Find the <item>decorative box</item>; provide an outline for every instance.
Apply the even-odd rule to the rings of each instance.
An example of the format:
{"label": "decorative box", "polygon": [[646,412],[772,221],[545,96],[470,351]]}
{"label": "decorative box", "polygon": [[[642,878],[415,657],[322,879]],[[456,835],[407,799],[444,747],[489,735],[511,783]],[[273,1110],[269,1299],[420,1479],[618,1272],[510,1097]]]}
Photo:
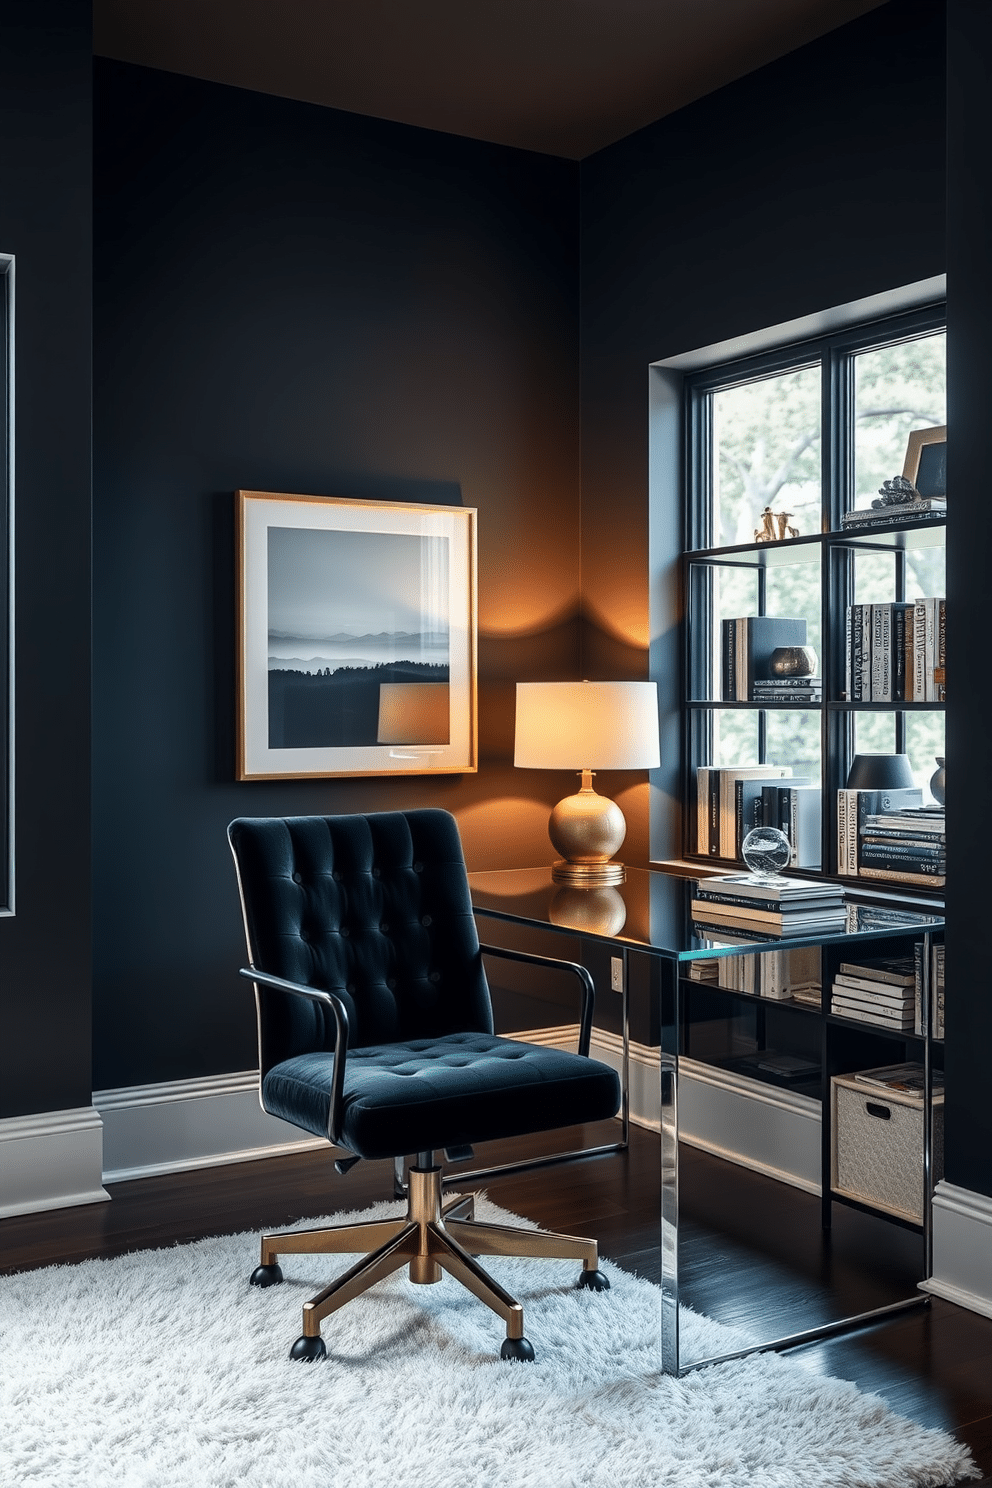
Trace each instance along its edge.
{"label": "decorative box", "polygon": [[[923,1223],[923,1095],[868,1085],[850,1076],[834,1076],[831,1081],[831,1184],[833,1191],[900,1218]],[[937,1091],[933,1098],[932,1185],[943,1175],[943,1091]]]}

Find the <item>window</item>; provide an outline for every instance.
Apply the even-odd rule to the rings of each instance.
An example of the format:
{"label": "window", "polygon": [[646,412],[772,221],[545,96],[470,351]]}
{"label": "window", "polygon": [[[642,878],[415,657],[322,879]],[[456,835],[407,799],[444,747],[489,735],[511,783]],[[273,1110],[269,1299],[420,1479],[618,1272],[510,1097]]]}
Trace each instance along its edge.
{"label": "window", "polygon": [[[854,753],[908,753],[916,784],[925,790],[944,747],[943,706],[863,704],[847,694],[844,622],[851,604],[884,605],[945,594],[943,523],[896,531],[861,525],[853,514],[870,510],[883,482],[902,475],[911,432],[945,425],[945,336],[942,306],[933,306],[692,372],[685,378],[687,695],[685,753],[691,784],[696,767],[787,766],[795,780],[823,794],[823,840],[806,866],[832,871],[831,812]],[[727,645],[739,617],[786,618],[817,658],[820,684],[806,691],[799,706],[760,706],[770,691],[738,693],[727,681]],[[691,826],[684,845],[689,852],[700,850]]]}

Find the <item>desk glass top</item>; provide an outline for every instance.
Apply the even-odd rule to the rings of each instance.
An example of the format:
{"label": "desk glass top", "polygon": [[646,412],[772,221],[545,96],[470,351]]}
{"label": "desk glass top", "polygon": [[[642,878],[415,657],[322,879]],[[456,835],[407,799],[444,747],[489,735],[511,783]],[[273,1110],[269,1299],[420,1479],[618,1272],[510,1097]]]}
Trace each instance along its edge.
{"label": "desk glass top", "polygon": [[733,954],[749,947],[756,950],[896,937],[944,928],[943,910],[937,906],[930,912],[905,908],[897,903],[846,895],[846,924],[811,927],[781,935],[728,931],[725,938],[709,938],[694,929],[689,907],[697,881],[650,869],[627,868],[623,885],[589,888],[553,882],[550,866],[469,873],[469,884],[476,914],[627,945],[658,956],[684,961]]}

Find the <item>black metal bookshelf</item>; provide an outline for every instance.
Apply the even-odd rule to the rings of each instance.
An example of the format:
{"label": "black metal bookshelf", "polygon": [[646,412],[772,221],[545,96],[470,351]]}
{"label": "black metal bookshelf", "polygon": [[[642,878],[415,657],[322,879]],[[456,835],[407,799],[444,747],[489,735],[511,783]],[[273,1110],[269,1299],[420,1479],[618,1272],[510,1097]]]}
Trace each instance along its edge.
{"label": "black metal bookshelf", "polygon": [[[842,515],[854,506],[854,355],[863,350],[934,332],[943,322],[943,305],[934,305],[909,315],[693,375],[686,381],[686,511],[680,577],[683,624],[682,673],[683,861],[710,872],[742,872],[741,861],[701,850],[696,798],[698,768],[726,768],[727,760],[716,758],[719,715],[754,715],[750,734],[735,723],[736,739],[753,738],[754,753],[737,756],[739,764],[786,764],[775,748],[785,737],[782,715],[803,716],[792,737],[804,740],[794,759],[812,759],[814,737],[819,747],[820,863],[784,871],[841,885],[854,901],[911,906],[943,916],[944,887],[848,875],[838,869],[837,801],[855,755],[856,721],[867,714],[891,717],[892,752],[905,754],[916,716],[945,711],[942,701],[867,702],[847,697],[847,607],[862,601],[861,578],[871,602],[907,602],[920,592],[908,593],[911,554],[945,546],[945,518],[894,514],[844,527]],[[883,1212],[833,1189],[831,1164],[832,1078],[879,1066],[916,1060],[926,1068],[924,1179],[929,1183],[933,1139],[932,1070],[942,1065],[942,1046],[926,1034],[845,1017],[830,1010],[836,958],[825,944],[820,952],[821,1005],[682,979],[687,1051],[705,1062],[821,1101],[823,1224],[828,1227],[833,1202],[874,1213]],[[715,546],[712,393],[815,363],[822,367],[820,530],[788,539]],[[751,596],[750,615],[778,615],[775,593],[803,593],[807,621],[817,640],[821,696],[795,702],[724,700],[722,618],[746,611],[727,609],[742,592]],[[719,1019],[752,1032],[759,1051],[779,1049],[820,1060],[817,1079],[779,1081],[754,1057],[720,1041]],[[884,1216],[922,1233],[928,1273],[930,1242],[929,1204],[921,1224]],[[783,568],[798,569],[797,584],[775,578]],[[721,585],[722,573],[738,575]]]}

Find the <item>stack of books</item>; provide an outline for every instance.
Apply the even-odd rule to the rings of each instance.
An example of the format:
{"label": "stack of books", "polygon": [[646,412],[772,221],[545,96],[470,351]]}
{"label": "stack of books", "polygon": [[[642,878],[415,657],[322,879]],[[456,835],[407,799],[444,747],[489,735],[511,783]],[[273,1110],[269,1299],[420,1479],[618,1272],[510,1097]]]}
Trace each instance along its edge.
{"label": "stack of books", "polygon": [[845,530],[858,529],[907,522],[925,522],[946,519],[946,496],[932,496],[901,504],[850,510],[842,515],[842,525]]}
{"label": "stack of books", "polygon": [[946,849],[945,812],[943,806],[926,807],[919,805],[904,808],[898,811],[867,812],[859,828],[858,841],[858,876],[879,878],[934,887],[943,887],[946,880]]}
{"label": "stack of books", "polygon": [[[804,688],[812,688],[814,679],[778,679],[770,668],[773,651],[785,647],[806,646],[807,627],[805,618],[777,617],[762,615],[722,620],[722,700],[727,701],[755,701],[757,687],[764,689],[771,683],[788,682],[786,687],[778,686],[773,693],[788,693],[793,682],[800,680]],[[780,701],[790,700],[784,695]]]}
{"label": "stack of books", "polygon": [[722,768],[704,767],[697,768],[697,853],[740,861],[743,838],[756,826],[774,826],[784,831],[791,845],[790,867],[819,868],[821,853],[821,791],[806,778],[793,778],[791,767],[765,764]]}
{"label": "stack of books", "polygon": [[691,913],[697,927],[705,935],[709,929],[717,931],[719,938],[726,940],[728,931],[744,940],[769,936],[808,935],[845,929],[847,922],[847,911],[841,887],[832,883],[793,879],[778,883],[764,883],[747,874],[721,876],[698,881],[691,904]]}
{"label": "stack of books", "polygon": [[753,682],[751,695],[753,701],[808,706],[822,703],[822,679],[814,677],[774,678]]}
{"label": "stack of books", "polygon": [[[820,1002],[819,947],[801,947],[757,952],[746,952],[690,963],[690,980],[717,984],[724,989],[743,992],[777,1001],[799,1000],[818,1007]],[[714,969],[713,974],[703,971],[695,971],[697,967]]]}
{"label": "stack of books", "polygon": [[847,1018],[896,1030],[910,1031],[914,1028],[916,983],[912,956],[895,958],[875,958],[859,963],[842,963],[834,979],[831,991],[831,1012]]}
{"label": "stack of books", "polygon": [[697,769],[697,851],[703,855],[732,859],[739,857],[740,842],[755,824],[755,800],[760,801],[763,785],[775,785],[792,776],[791,767],[766,764],[720,768],[702,767]]}
{"label": "stack of books", "polygon": [[838,873],[852,877],[860,876],[860,834],[869,817],[876,818],[881,815],[889,817],[901,816],[922,806],[922,790],[916,786],[891,790],[839,790],[837,794]]}
{"label": "stack of books", "polygon": [[946,603],[944,597],[922,597],[910,602],[849,605],[846,616],[846,696],[849,701],[878,702],[942,702],[946,700]]}

